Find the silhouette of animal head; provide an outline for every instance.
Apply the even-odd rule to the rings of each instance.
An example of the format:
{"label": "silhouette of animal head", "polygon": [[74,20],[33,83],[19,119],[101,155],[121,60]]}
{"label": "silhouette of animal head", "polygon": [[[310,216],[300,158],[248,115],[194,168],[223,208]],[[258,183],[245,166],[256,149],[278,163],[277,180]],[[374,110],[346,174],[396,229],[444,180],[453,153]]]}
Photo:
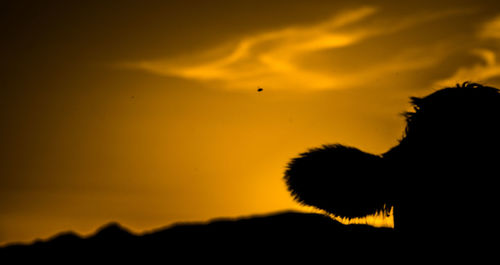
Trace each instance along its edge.
{"label": "silhouette of animal head", "polygon": [[491,190],[493,186],[492,172],[496,172],[496,165],[500,156],[500,94],[498,89],[474,83],[465,82],[461,85],[445,88],[422,98],[411,97],[411,102],[414,110],[404,114],[407,124],[403,136],[398,145],[381,155],[369,154],[352,147],[336,144],[310,149],[289,162],[284,178],[289,190],[294,198],[301,203],[319,208],[331,213],[347,217],[361,217],[383,209],[384,205],[395,206],[396,226],[400,223],[422,225],[422,212],[441,218],[449,218],[465,207],[487,211],[492,201],[491,194],[497,194]]}

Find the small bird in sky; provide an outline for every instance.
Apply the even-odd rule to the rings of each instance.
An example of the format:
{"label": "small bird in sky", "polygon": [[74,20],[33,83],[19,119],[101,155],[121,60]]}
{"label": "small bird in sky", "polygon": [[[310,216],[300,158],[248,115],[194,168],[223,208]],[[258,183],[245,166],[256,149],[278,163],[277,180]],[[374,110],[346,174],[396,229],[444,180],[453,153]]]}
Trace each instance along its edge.
{"label": "small bird in sky", "polygon": [[259,92],[263,91],[263,88],[259,87],[258,86],[257,92]]}

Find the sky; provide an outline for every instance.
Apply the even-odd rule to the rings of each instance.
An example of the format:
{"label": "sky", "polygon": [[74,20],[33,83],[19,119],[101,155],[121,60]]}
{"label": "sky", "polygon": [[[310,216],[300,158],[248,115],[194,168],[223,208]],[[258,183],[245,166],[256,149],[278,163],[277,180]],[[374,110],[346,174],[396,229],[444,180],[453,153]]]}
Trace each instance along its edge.
{"label": "sky", "polygon": [[398,143],[404,128],[402,113],[409,109],[409,96],[423,96],[446,86],[469,81],[500,87],[500,4],[496,1],[221,1],[83,1],[0,1],[0,147],[0,242],[26,242],[70,230],[86,235],[109,221],[116,221],[136,232],[146,231],[178,222],[207,221],[214,218],[247,216],[289,210],[311,211],[293,202],[281,177],[289,160],[307,149],[329,143],[349,145],[379,155]]}

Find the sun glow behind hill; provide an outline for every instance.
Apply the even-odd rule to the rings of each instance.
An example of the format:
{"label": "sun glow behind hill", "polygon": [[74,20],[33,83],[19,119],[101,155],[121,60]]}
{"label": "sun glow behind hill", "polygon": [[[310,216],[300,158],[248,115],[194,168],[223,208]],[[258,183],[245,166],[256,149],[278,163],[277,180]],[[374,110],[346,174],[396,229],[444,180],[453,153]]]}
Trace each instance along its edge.
{"label": "sun glow behind hill", "polygon": [[357,218],[348,218],[331,215],[330,216],[334,219],[344,224],[363,224],[370,225],[376,227],[385,227],[394,228],[394,207],[389,208],[391,209],[386,209],[379,211],[374,214],[363,217]]}
{"label": "sun glow behind hill", "polygon": [[372,214],[363,217],[351,218],[340,216],[326,212],[326,211],[310,206],[302,206],[304,211],[327,215],[331,218],[345,225],[356,224],[369,225],[374,227],[387,228],[395,228],[394,219],[394,207],[391,206],[390,208],[386,207]]}

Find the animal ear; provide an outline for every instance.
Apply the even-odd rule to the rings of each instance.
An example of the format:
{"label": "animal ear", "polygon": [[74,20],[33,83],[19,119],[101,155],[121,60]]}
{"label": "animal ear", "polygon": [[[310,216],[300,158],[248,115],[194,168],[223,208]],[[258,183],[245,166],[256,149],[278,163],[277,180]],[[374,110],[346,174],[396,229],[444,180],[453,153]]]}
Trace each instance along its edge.
{"label": "animal ear", "polygon": [[289,190],[294,198],[301,203],[319,208],[333,214],[346,217],[359,217],[374,213],[382,209],[387,202],[385,194],[386,194],[383,178],[383,161],[381,157],[363,152],[359,149],[338,145],[325,145],[320,148],[315,148],[301,154],[289,163],[284,177]]}

